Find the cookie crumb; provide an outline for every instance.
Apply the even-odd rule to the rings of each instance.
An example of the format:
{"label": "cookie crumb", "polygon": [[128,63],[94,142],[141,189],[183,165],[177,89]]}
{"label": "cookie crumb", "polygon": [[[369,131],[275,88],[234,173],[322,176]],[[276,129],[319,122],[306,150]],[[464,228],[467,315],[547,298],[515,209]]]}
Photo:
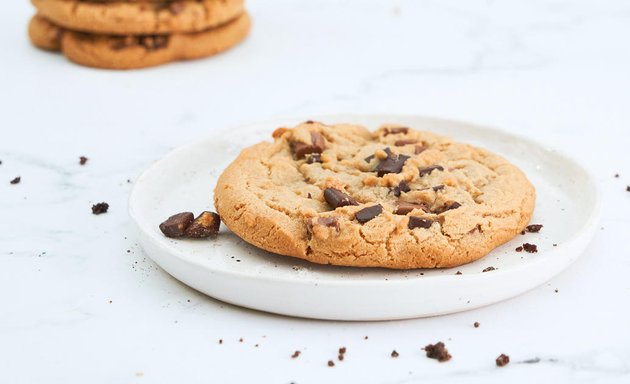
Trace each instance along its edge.
{"label": "cookie crumb", "polygon": [[522,252],[523,250],[523,246],[519,246],[517,247],[516,247],[515,251],[518,252]]}
{"label": "cookie crumb", "polygon": [[537,247],[535,244],[528,243],[524,243],[523,246],[523,248],[526,252],[531,253],[536,253],[538,252]]}
{"label": "cookie crumb", "polygon": [[334,367],[335,365],[335,363],[331,360],[330,359],[327,363],[328,367]]}
{"label": "cookie crumb", "polygon": [[508,355],[502,354],[496,358],[496,364],[498,367],[502,367],[506,365],[510,362],[510,359]]}
{"label": "cookie crumb", "polygon": [[474,322],[474,328],[479,328],[480,324],[479,322]]}
{"label": "cookie crumb", "polygon": [[462,275],[462,272],[460,271],[458,271],[454,274],[457,275]]}
{"label": "cookie crumb", "polygon": [[494,271],[496,268],[492,266],[488,267],[481,271],[484,272]]}
{"label": "cookie crumb", "polygon": [[395,350],[394,349],[391,353],[391,357],[393,358],[397,358],[399,355],[399,353]]}
{"label": "cookie crumb", "polygon": [[16,177],[10,181],[10,184],[14,184],[13,185],[17,184],[21,182],[21,178],[22,177],[18,176]]}
{"label": "cookie crumb", "polygon": [[526,227],[526,231],[530,233],[538,233],[543,227],[543,225],[541,224],[531,224]]}
{"label": "cookie crumb", "polygon": [[301,351],[297,350],[291,355],[292,360],[293,359],[295,359],[299,357],[301,353]]}
{"label": "cookie crumb", "polygon": [[83,166],[84,165],[87,163],[88,159],[88,158],[84,156],[80,156],[79,159],[79,164]]}
{"label": "cookie crumb", "polygon": [[105,202],[100,202],[102,203],[98,203],[92,206],[92,213],[95,215],[99,215],[107,212],[109,208],[109,204]]}
{"label": "cookie crumb", "polygon": [[435,344],[429,344],[423,348],[425,349],[427,357],[438,360],[440,362],[444,362],[448,361],[453,357],[449,353],[443,342],[439,342]]}

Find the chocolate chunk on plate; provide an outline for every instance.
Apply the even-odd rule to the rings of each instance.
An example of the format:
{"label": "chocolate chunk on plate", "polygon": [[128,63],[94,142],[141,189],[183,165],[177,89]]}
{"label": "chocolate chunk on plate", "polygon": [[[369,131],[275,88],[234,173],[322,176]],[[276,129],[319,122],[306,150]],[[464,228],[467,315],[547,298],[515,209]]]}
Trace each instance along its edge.
{"label": "chocolate chunk on plate", "polygon": [[165,236],[171,238],[178,238],[184,236],[186,230],[191,224],[194,220],[194,216],[192,212],[182,212],[171,216],[165,221],[159,225],[160,229]]}
{"label": "chocolate chunk on plate", "polygon": [[424,218],[416,216],[410,216],[409,218],[408,227],[409,229],[422,228],[426,229],[430,228],[434,221]]}
{"label": "chocolate chunk on plate", "polygon": [[295,155],[298,159],[302,159],[308,154],[317,153],[321,153],[325,148],[325,142],[323,137],[320,133],[316,132],[311,132],[311,143],[306,143],[298,141],[292,142],[292,147]]}
{"label": "chocolate chunk on plate", "polygon": [[324,198],[329,205],[335,209],[341,207],[351,205],[358,205],[358,203],[348,195],[341,191],[337,189],[333,188],[326,188],[324,191]]}
{"label": "chocolate chunk on plate", "polygon": [[359,223],[363,224],[373,219],[382,213],[383,208],[380,204],[370,207],[364,208],[355,213],[355,217]]}
{"label": "chocolate chunk on plate", "polygon": [[502,354],[496,358],[496,364],[498,367],[502,367],[506,365],[510,362],[510,359],[508,355]]}
{"label": "chocolate chunk on plate", "polygon": [[407,159],[409,159],[409,156],[400,154],[396,154],[391,151],[390,148],[385,148],[385,152],[387,153],[387,157],[383,160],[381,160],[375,169],[379,178],[389,173],[400,173]]}
{"label": "chocolate chunk on plate", "polygon": [[184,233],[184,237],[191,238],[205,238],[217,234],[219,230],[220,226],[220,219],[219,215],[213,212],[204,211],[186,228]]}

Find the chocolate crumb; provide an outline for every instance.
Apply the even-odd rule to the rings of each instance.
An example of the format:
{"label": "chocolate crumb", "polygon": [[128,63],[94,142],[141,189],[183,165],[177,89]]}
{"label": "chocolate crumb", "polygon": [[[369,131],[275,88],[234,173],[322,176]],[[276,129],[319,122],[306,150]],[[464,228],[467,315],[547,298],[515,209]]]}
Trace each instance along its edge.
{"label": "chocolate crumb", "polygon": [[498,367],[502,367],[506,365],[510,362],[510,357],[504,354],[500,354],[496,359],[496,364]]}
{"label": "chocolate crumb", "polygon": [[523,246],[523,248],[526,252],[531,253],[536,253],[538,252],[537,247],[535,244],[528,243],[524,243]]}
{"label": "chocolate crumb", "polygon": [[444,168],[441,166],[437,165],[433,165],[423,168],[419,169],[419,176],[422,177],[426,175],[430,175],[433,171],[437,170],[440,171],[444,171]]}
{"label": "chocolate crumb", "polygon": [[100,202],[102,203],[98,203],[92,206],[92,213],[96,215],[102,214],[107,212],[109,208],[109,204],[105,202]]}
{"label": "chocolate crumb", "polygon": [[479,328],[480,324],[479,322],[474,322],[473,326],[475,327],[473,328]]}
{"label": "chocolate crumb", "polygon": [[[620,177],[619,173],[617,173],[613,176],[616,178],[619,178]],[[1,165],[1,161],[0,163]]]}
{"label": "chocolate crumb", "polygon": [[530,233],[537,233],[542,229],[543,225],[541,224],[531,224],[526,227],[526,231]]}
{"label": "chocolate crumb", "polygon": [[338,356],[338,360],[341,361],[345,360],[344,359],[344,355],[343,354],[339,354]]}
{"label": "chocolate crumb", "polygon": [[219,339],[218,343],[219,341],[219,344],[223,344],[223,339]]}
{"label": "chocolate crumb", "polygon": [[553,247],[557,247],[559,245],[555,243],[551,245],[555,246]]}
{"label": "chocolate crumb", "polygon": [[450,360],[452,356],[448,352],[448,350],[443,342],[439,342],[435,344],[429,344],[423,348],[425,349],[427,358],[437,359],[440,362],[444,362]]}
{"label": "chocolate crumb", "polygon": [[395,350],[394,349],[391,353],[391,357],[393,358],[397,358],[399,355],[399,353]]}
{"label": "chocolate crumb", "polygon": [[557,289],[555,289],[555,293],[558,293],[560,291]]}
{"label": "chocolate crumb", "polygon": [[13,185],[17,184],[21,182],[21,177],[19,176],[17,177],[16,177],[10,181],[10,184],[14,184]]}
{"label": "chocolate crumb", "polygon": [[312,197],[311,193],[308,193],[307,196],[308,199],[312,199]]}
{"label": "chocolate crumb", "polygon": [[521,235],[525,235],[526,233],[525,229],[524,231],[523,229],[520,233]]}
{"label": "chocolate crumb", "polygon": [[359,223],[364,224],[368,222],[381,214],[384,208],[379,204],[362,209],[355,213],[355,217]]}
{"label": "chocolate crumb", "polygon": [[627,186],[626,189],[627,192],[630,192],[630,186]]}
{"label": "chocolate crumb", "polygon": [[368,336],[364,336],[364,340],[368,340]]}
{"label": "chocolate crumb", "polygon": [[170,216],[169,218],[159,225],[160,230],[166,237],[173,238],[178,238],[184,236],[186,230],[191,224],[194,220],[194,216],[192,212],[183,212]]}
{"label": "chocolate crumb", "polygon": [[88,158],[84,156],[80,156],[79,159],[79,164],[81,165],[85,165],[87,163],[88,159]]}
{"label": "chocolate crumb", "polygon": [[481,272],[487,272],[496,270],[496,268],[492,266],[486,268]]}
{"label": "chocolate crumb", "polygon": [[438,191],[442,190],[446,187],[443,185],[439,185],[432,187],[433,191],[437,192]]}
{"label": "chocolate crumb", "polygon": [[335,363],[331,360],[330,359],[327,363],[328,367],[334,367],[335,365]]}
{"label": "chocolate crumb", "polygon": [[257,347],[255,348],[259,347],[259,344],[255,344],[254,347]]}
{"label": "chocolate crumb", "polygon": [[301,353],[301,351],[297,350],[291,355],[292,360],[293,359],[295,359],[299,357]]}
{"label": "chocolate crumb", "polygon": [[341,347],[342,348],[339,348],[338,352],[341,356],[342,355],[346,353],[346,347]]}
{"label": "chocolate crumb", "polygon": [[516,247],[515,251],[518,252],[522,252],[523,250],[523,246],[519,246],[517,247]]}
{"label": "chocolate crumb", "polygon": [[240,338],[239,341],[240,342],[242,343],[244,341],[243,338]]}

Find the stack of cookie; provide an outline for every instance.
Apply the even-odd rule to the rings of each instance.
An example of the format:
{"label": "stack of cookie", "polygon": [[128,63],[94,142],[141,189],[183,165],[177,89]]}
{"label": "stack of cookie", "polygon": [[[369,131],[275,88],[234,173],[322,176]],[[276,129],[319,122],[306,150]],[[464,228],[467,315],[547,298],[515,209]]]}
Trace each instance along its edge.
{"label": "stack of cookie", "polygon": [[43,49],[62,52],[71,60],[79,64],[93,67],[115,69],[131,69],[153,66],[177,60],[186,60],[209,56],[230,48],[244,39],[249,32],[250,20],[244,8],[243,0],[31,0],[38,12],[31,21],[29,28],[29,36],[34,45]]}

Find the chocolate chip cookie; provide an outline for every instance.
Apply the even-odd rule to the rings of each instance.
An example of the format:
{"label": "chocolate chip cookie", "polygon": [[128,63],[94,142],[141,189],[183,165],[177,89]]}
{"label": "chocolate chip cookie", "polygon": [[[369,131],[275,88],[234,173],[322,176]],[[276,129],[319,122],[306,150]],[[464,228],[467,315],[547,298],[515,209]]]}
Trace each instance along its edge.
{"label": "chocolate chip cookie", "polygon": [[182,33],[203,31],[218,26],[236,18],[244,12],[243,0],[131,0],[31,0],[40,15],[55,24],[66,29],[92,33],[122,35],[151,34]]}
{"label": "chocolate chip cookie", "polygon": [[535,205],[535,189],[522,172],[503,158],[486,150],[454,141],[446,137],[397,125],[384,125],[373,133],[361,126],[348,124],[328,125],[309,121],[292,129],[280,128],[273,133],[274,143],[263,142],[243,150],[221,175],[215,188],[215,206],[224,223],[242,239],[265,250],[322,264],[363,267],[382,267],[398,269],[452,267],[474,261],[519,234],[529,222]]}
{"label": "chocolate chip cookie", "polygon": [[229,23],[205,31],[190,33],[180,33],[165,35],[129,35],[125,36],[109,35],[101,35],[65,30],[39,15],[35,16],[31,21],[29,28],[29,35],[34,45],[49,50],[61,50],[67,58],[79,64],[92,67],[112,69],[135,69],[158,65],[177,60],[186,60],[204,57],[219,53],[228,49],[242,41],[248,34],[250,27],[250,20],[247,13],[243,13],[238,17]]}

